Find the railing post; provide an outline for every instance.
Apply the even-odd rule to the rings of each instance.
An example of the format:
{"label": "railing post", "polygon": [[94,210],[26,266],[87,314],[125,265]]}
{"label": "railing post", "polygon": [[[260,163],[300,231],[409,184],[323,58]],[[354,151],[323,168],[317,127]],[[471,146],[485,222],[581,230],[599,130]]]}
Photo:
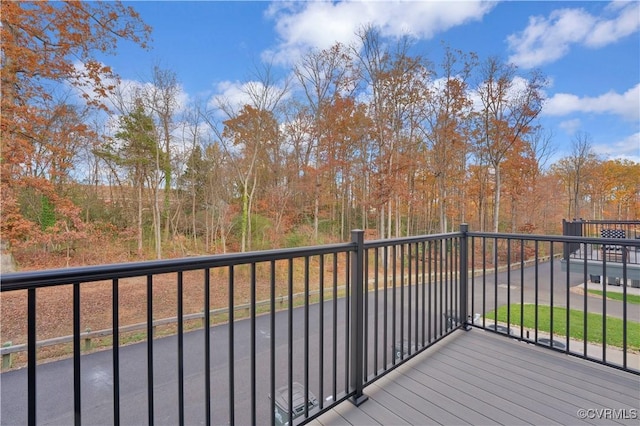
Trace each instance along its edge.
{"label": "railing post", "polygon": [[[563,243],[563,259],[568,262],[570,252],[568,243]],[[569,227],[567,220],[563,218],[562,221],[563,236],[567,236],[569,235],[569,231],[568,227]]]}
{"label": "railing post", "polygon": [[468,224],[464,223],[460,225],[461,238],[460,236],[460,263],[459,267],[460,273],[460,321],[461,319],[463,329],[467,331],[471,329],[471,320],[468,314],[468,303],[467,299],[468,295],[468,239],[467,235],[468,229]]}
{"label": "railing post", "polygon": [[351,235],[351,241],[356,245],[351,264],[351,354],[350,361],[351,385],[355,390],[355,394],[351,400],[354,405],[358,406],[369,398],[363,394],[363,365],[364,343],[364,315],[363,310],[364,288],[364,230],[352,230]]}

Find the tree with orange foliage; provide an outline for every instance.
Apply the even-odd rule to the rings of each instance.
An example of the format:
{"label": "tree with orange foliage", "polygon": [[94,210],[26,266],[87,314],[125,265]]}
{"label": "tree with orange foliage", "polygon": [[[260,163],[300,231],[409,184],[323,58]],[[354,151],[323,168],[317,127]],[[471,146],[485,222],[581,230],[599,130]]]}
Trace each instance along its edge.
{"label": "tree with orange foliage", "polygon": [[[227,99],[220,96],[216,98],[218,111],[207,112],[202,117],[225,151],[236,173],[241,194],[241,251],[251,250],[252,237],[251,226],[251,215],[255,193],[260,175],[278,176],[278,170],[265,167],[270,158],[274,160],[272,165],[279,163],[282,140],[278,123],[278,114],[282,101],[289,89],[289,81],[285,80],[283,84],[276,84],[270,64],[256,71],[256,80],[244,84],[244,93],[249,100],[240,110]],[[227,117],[220,127],[215,117],[220,111]]]}
{"label": "tree with orange foliage", "polygon": [[533,151],[530,146],[523,141],[519,140],[513,146],[512,150],[508,152],[502,166],[505,179],[504,188],[510,206],[509,213],[510,232],[516,232],[522,229],[531,229],[535,227],[533,220],[527,220],[518,224],[518,217],[527,218],[527,210],[525,207],[527,198],[536,188],[536,179],[538,175],[538,165]]}
{"label": "tree with orange foliage", "polygon": [[339,43],[337,43],[327,49],[318,51],[312,50],[302,57],[299,64],[295,65],[293,71],[303,90],[305,99],[314,124],[311,130],[310,160],[315,159],[314,163],[305,164],[303,171],[305,180],[312,180],[313,190],[309,191],[313,194],[313,206],[314,238],[318,240],[318,231],[320,211],[320,199],[327,191],[322,189],[323,183],[320,176],[322,167],[321,158],[326,153],[326,149],[322,145],[321,139],[327,139],[327,133],[331,131],[331,122],[327,128],[327,118],[322,116],[341,93],[347,94],[355,89],[355,76],[352,67],[352,60],[346,47]]}
{"label": "tree with orange foliage", "polygon": [[[441,84],[434,85],[430,99],[426,106],[424,135],[429,148],[429,170],[433,175],[436,182],[440,232],[447,232],[454,227],[448,224],[456,219],[460,222],[464,221],[464,210],[461,202],[464,198],[464,183],[466,171],[466,159],[469,149],[469,120],[472,102],[468,94],[468,81],[477,61],[476,54],[466,54],[446,46],[441,67],[442,77]],[[457,218],[451,217],[447,212],[456,211],[455,207],[459,210]],[[457,198],[458,206],[454,205]]]}
{"label": "tree with orange foliage", "polygon": [[411,201],[416,194],[413,183],[419,174],[420,160],[417,156],[422,139],[419,133],[420,123],[424,116],[424,107],[429,95],[428,87],[432,73],[429,63],[423,57],[410,55],[411,42],[408,37],[400,38],[395,46],[389,47],[383,41],[380,30],[372,26],[367,26],[360,29],[356,34],[361,46],[355,53],[364,84],[370,88],[371,94],[368,106],[372,123],[371,140],[372,194],[378,214],[379,235],[388,238],[402,235],[403,212],[411,212]]}
{"label": "tree with orange foliage", "polygon": [[585,202],[585,192],[590,185],[589,183],[595,175],[595,171],[599,160],[592,147],[590,134],[578,132],[572,141],[572,151],[570,156],[560,159],[557,163],[553,165],[552,170],[564,184],[567,196],[567,218],[578,218],[583,216],[583,205]]}
{"label": "tree with orange foliage", "polygon": [[[92,139],[94,135],[82,118],[90,109],[104,108],[102,100],[112,89],[116,77],[110,68],[96,60],[93,53],[112,53],[120,40],[130,40],[146,48],[150,30],[133,9],[118,2],[99,3],[79,2],[26,2],[4,1],[0,5],[2,50],[0,124],[2,133],[0,177],[3,217],[1,228],[3,237],[15,244],[27,240],[42,243],[66,242],[79,238],[83,225],[78,209],[55,184],[64,183],[71,167],[77,145]],[[79,95],[79,101],[69,95],[59,99],[55,95],[63,87],[72,87]],[[32,214],[28,215],[28,200],[37,200],[41,207]],[[34,226],[46,211],[49,219]]]}
{"label": "tree with orange foliage", "polygon": [[242,190],[241,199],[242,206],[241,223],[241,232],[242,236],[241,247],[242,252],[251,247],[251,212],[260,172],[268,169],[269,149],[277,145],[279,136],[277,123],[271,111],[259,110],[249,105],[245,105],[236,117],[228,119],[224,123],[225,128],[222,134],[224,140],[228,140],[237,150],[234,156],[234,163],[238,176],[238,185]]}
{"label": "tree with orange foliage", "polygon": [[635,219],[639,216],[640,198],[639,192],[640,184],[640,165],[629,160],[614,159],[602,162],[600,166],[602,168],[601,172],[597,173],[599,182],[604,182],[608,186],[606,194],[609,202],[607,204],[612,207],[607,217],[612,219],[621,220],[630,220]]}
{"label": "tree with orange foliage", "polygon": [[322,175],[318,181],[322,187],[322,193],[327,198],[324,204],[329,207],[331,223],[339,223],[339,232],[332,232],[344,240],[348,237],[349,229],[363,224],[356,225],[351,219],[353,215],[353,201],[348,199],[353,193],[364,194],[366,190],[363,186],[367,184],[365,179],[356,179],[357,175],[364,178],[367,173],[366,160],[362,161],[363,152],[358,155],[359,148],[366,144],[372,124],[366,113],[365,105],[357,102],[351,97],[341,97],[336,94],[331,102],[323,105],[318,123],[319,127],[323,129],[319,142],[319,164],[318,173]]}

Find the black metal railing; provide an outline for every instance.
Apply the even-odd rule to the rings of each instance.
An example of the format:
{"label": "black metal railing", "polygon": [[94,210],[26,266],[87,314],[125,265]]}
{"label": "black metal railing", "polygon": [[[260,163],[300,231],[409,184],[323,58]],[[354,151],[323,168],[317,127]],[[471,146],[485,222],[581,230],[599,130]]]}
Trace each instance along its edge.
{"label": "black metal railing", "polygon": [[[461,324],[444,319],[445,310],[460,311],[458,276],[460,234],[364,242],[362,231],[354,231],[351,243],[294,249],[10,274],[2,274],[1,293],[27,292],[26,384],[22,384],[26,400],[3,408],[3,418],[33,425],[45,406],[48,420],[79,423],[94,421],[95,404],[105,404],[86,399],[94,391],[84,375],[94,367],[94,354],[83,354],[85,330],[83,306],[91,285],[111,288],[110,325],[112,344],[102,348],[109,351],[110,410],[102,414],[101,423],[155,422],[257,424],[307,420],[349,398],[358,404],[364,400],[363,387],[430,344],[452,332]],[[57,377],[40,361],[42,336],[38,331],[50,290],[71,287],[72,381],[68,398],[62,398]],[[136,302],[147,324],[137,346],[124,344],[133,339],[123,331],[132,325],[123,323],[124,301],[132,287],[143,289],[144,297]],[[186,332],[185,317],[192,318],[195,313],[185,311],[184,293],[187,286],[201,288],[202,329]],[[174,335],[154,338],[159,323],[167,324],[157,318],[163,296],[172,298],[175,323]],[[201,407],[194,409],[188,395],[203,394]],[[395,353],[405,339],[410,342],[406,352]],[[19,382],[5,402],[22,392]],[[248,307],[246,315],[233,308],[241,303]],[[4,373],[3,389],[13,378]],[[128,404],[132,394],[138,396],[137,404]],[[92,311],[91,315],[104,316],[104,312]],[[196,387],[193,377],[203,377]],[[168,383],[174,383],[170,392],[165,389]],[[302,301],[294,295],[303,293]]]}
{"label": "black metal railing", "polygon": [[569,236],[602,237],[602,230],[613,230],[620,231],[624,234],[624,238],[640,238],[640,220],[598,220],[574,219],[572,220],[563,220],[563,235]]}
{"label": "black metal railing", "polygon": [[389,370],[389,365],[395,365],[409,358],[464,325],[466,315],[466,268],[459,269],[461,264],[466,264],[466,246],[463,242],[466,230],[465,225],[460,233],[444,234],[394,240],[367,241],[364,252],[364,274],[367,292],[364,302],[364,333],[362,341],[363,348],[365,385],[374,381]]}
{"label": "black metal railing", "polygon": [[595,220],[575,219],[571,221],[563,220],[563,236],[578,236],[588,238],[600,238],[594,242],[584,246],[577,242],[568,243],[564,245],[563,255],[564,259],[584,259],[602,261],[603,257],[607,257],[609,262],[615,262],[622,263],[623,256],[629,264],[640,264],[640,256],[636,255],[636,250],[630,250],[625,244],[631,240],[640,240],[640,221],[636,220]]}
{"label": "black metal railing", "polygon": [[[37,294],[41,289],[71,285],[73,289],[73,402],[74,424],[81,424],[84,415],[82,394],[85,386],[81,378],[82,364],[90,358],[81,354],[81,289],[89,283],[99,281],[112,287],[112,325],[113,335],[112,356],[113,408],[111,416],[103,419],[106,423],[128,423],[132,415],[122,411],[123,389],[119,386],[122,381],[121,368],[124,363],[139,364],[136,373],[146,389],[135,389],[136,393],[146,390],[146,420],[152,425],[159,414],[178,424],[202,422],[254,424],[274,416],[276,399],[267,397],[275,394],[276,385],[284,385],[291,389],[294,380],[303,380],[307,394],[309,390],[309,341],[311,332],[309,296],[303,301],[304,323],[302,330],[294,321],[294,290],[300,278],[307,293],[311,284],[309,265],[314,258],[320,265],[329,257],[336,267],[332,273],[333,287],[327,291],[329,299],[333,299],[336,319],[340,308],[344,312],[344,297],[338,294],[338,284],[348,284],[348,275],[340,276],[340,271],[350,271],[355,244],[343,244],[302,249],[285,250],[82,268],[2,275],[2,293],[27,290],[28,337],[27,342],[27,403],[25,421],[35,425],[38,401],[37,383],[44,383],[37,360],[36,340],[38,311]],[[167,353],[156,350],[158,339],[153,338],[154,332],[154,291],[158,291],[156,280],[162,274],[172,274],[175,285],[177,324],[175,339],[175,355],[176,388],[170,399],[177,399],[177,406],[166,410],[166,403],[156,404],[158,388],[166,379],[155,365],[166,364]],[[146,299],[138,302],[146,312],[146,356],[124,358],[119,333],[119,314],[122,280],[142,278],[134,284],[146,286]],[[200,334],[203,341],[201,357],[185,345],[183,294],[187,272],[192,286],[194,279],[203,289],[204,330]],[[205,396],[200,416],[195,411],[185,412],[185,357],[202,359],[200,371],[204,376],[203,392]],[[258,360],[259,351],[266,349],[256,341],[258,314],[256,307],[258,283],[265,286],[264,294],[270,301],[268,326],[268,358]],[[218,306],[226,301],[228,317],[223,325],[213,326],[210,316],[214,296]],[[240,298],[248,298],[249,310],[248,317],[238,322],[233,308]],[[333,372],[345,369],[348,361],[347,353],[335,347]],[[211,376],[215,357],[226,365],[226,381]],[[330,328],[335,336],[348,324],[343,312],[341,322],[334,321]],[[305,339],[304,353],[300,354],[293,343],[300,333]],[[275,306],[276,291],[288,294],[282,306]],[[348,383],[339,387],[335,373],[332,386],[345,394],[349,393]],[[213,337],[214,329],[223,329],[226,338],[220,340]],[[286,415],[293,417],[294,406],[289,404]],[[304,369],[297,365],[298,358],[304,360]],[[259,360],[261,365],[261,381],[257,370]],[[46,417],[55,419],[55,413],[48,413]],[[284,355],[277,354],[276,349],[283,349]],[[287,401],[293,401],[290,391]],[[351,290],[346,288],[347,299]],[[331,402],[335,404],[338,398],[334,397]],[[193,277],[195,271],[201,277]]]}
{"label": "black metal railing", "polygon": [[[604,258],[597,262],[584,257],[564,259],[559,256],[567,245],[577,245],[581,251],[598,240],[610,243],[615,240],[597,238],[486,233],[468,232],[471,261],[470,282],[470,312],[474,313],[473,325],[517,338],[524,341],[639,374],[640,359],[637,354],[640,349],[640,289],[637,281],[640,269],[624,260],[613,263]],[[610,285],[603,281],[594,282],[590,279],[594,274],[600,276],[619,275],[618,285]],[[640,240],[625,240],[625,250],[634,251],[640,248]]]}
{"label": "black metal railing", "polygon": [[[637,349],[632,321],[639,309],[628,301],[634,289],[621,286],[622,301],[609,301],[606,285],[602,299],[593,299],[588,292],[574,293],[579,282],[586,282],[586,264],[576,265],[558,258],[566,243],[589,244],[589,238],[475,233],[462,226],[460,232],[365,242],[363,231],[353,231],[350,243],[291,249],[45,271],[5,274],[0,277],[2,295],[25,293],[27,370],[3,372],[2,421],[35,424],[39,415],[54,423],[171,423],[287,424],[307,422],[347,399],[358,405],[366,400],[365,387],[412,357],[461,328],[477,327],[634,372],[628,354]],[[70,293],[71,360],[66,368],[56,368],[56,363],[43,363],[44,351],[39,325],[48,320],[46,299],[54,288]],[[95,353],[83,353],[83,324],[93,317],[109,317],[112,340]],[[107,288],[109,301],[106,312],[88,311],[84,300]],[[170,323],[157,317],[170,299],[175,327],[161,337],[155,328]],[[133,335],[124,319],[139,310],[146,330]],[[578,327],[585,336],[595,327],[605,335],[601,343],[571,337]],[[579,326],[570,318],[576,310],[603,318],[594,326],[592,316]],[[622,321],[621,343],[610,341],[610,325]],[[203,318],[202,325],[191,331],[193,315]],[[199,308],[193,313],[192,293],[196,292]],[[130,307],[130,293],[141,295]],[[625,275],[631,267],[623,262]]]}

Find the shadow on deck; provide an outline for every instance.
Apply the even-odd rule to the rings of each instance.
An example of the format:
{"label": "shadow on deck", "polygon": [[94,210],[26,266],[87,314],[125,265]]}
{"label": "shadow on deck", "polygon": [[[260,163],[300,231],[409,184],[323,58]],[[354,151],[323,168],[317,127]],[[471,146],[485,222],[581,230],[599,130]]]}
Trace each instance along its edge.
{"label": "shadow on deck", "polygon": [[316,425],[390,425],[407,424],[416,425],[441,424],[637,424],[640,413],[640,380],[637,375],[477,329],[468,332],[458,331],[364,389],[369,399],[358,407],[348,402],[344,402],[310,423]]}

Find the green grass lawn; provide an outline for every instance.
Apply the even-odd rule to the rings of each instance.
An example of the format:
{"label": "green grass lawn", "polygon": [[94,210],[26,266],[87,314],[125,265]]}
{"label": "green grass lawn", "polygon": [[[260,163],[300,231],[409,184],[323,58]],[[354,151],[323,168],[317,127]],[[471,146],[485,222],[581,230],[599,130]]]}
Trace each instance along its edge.
{"label": "green grass lawn", "polygon": [[[588,312],[586,317],[587,325],[587,332],[586,341],[594,343],[603,344],[603,315]],[[623,320],[607,316],[606,323],[606,337],[607,345],[623,347]],[[570,337],[577,340],[584,340],[584,324],[585,318],[582,311],[569,310],[569,329]],[[553,336],[567,336],[566,308],[553,307]],[[640,350],[640,323],[627,320],[627,348],[633,350]],[[551,333],[551,307],[544,305],[538,305],[537,315],[538,325],[538,330]],[[525,328],[535,329],[536,310],[534,304],[524,304],[523,324]],[[500,322],[507,323],[507,304],[497,309],[497,320],[495,311],[488,312],[486,317]],[[510,310],[510,324],[520,326],[521,305],[512,304]]]}
{"label": "green grass lawn", "polygon": [[[606,294],[606,298],[614,300],[623,301],[624,294],[620,292],[608,291]],[[627,299],[627,303],[634,304],[640,304],[640,295],[627,294],[626,301]],[[587,290],[588,293],[591,294],[602,296],[604,295],[604,292],[599,290]]]}

